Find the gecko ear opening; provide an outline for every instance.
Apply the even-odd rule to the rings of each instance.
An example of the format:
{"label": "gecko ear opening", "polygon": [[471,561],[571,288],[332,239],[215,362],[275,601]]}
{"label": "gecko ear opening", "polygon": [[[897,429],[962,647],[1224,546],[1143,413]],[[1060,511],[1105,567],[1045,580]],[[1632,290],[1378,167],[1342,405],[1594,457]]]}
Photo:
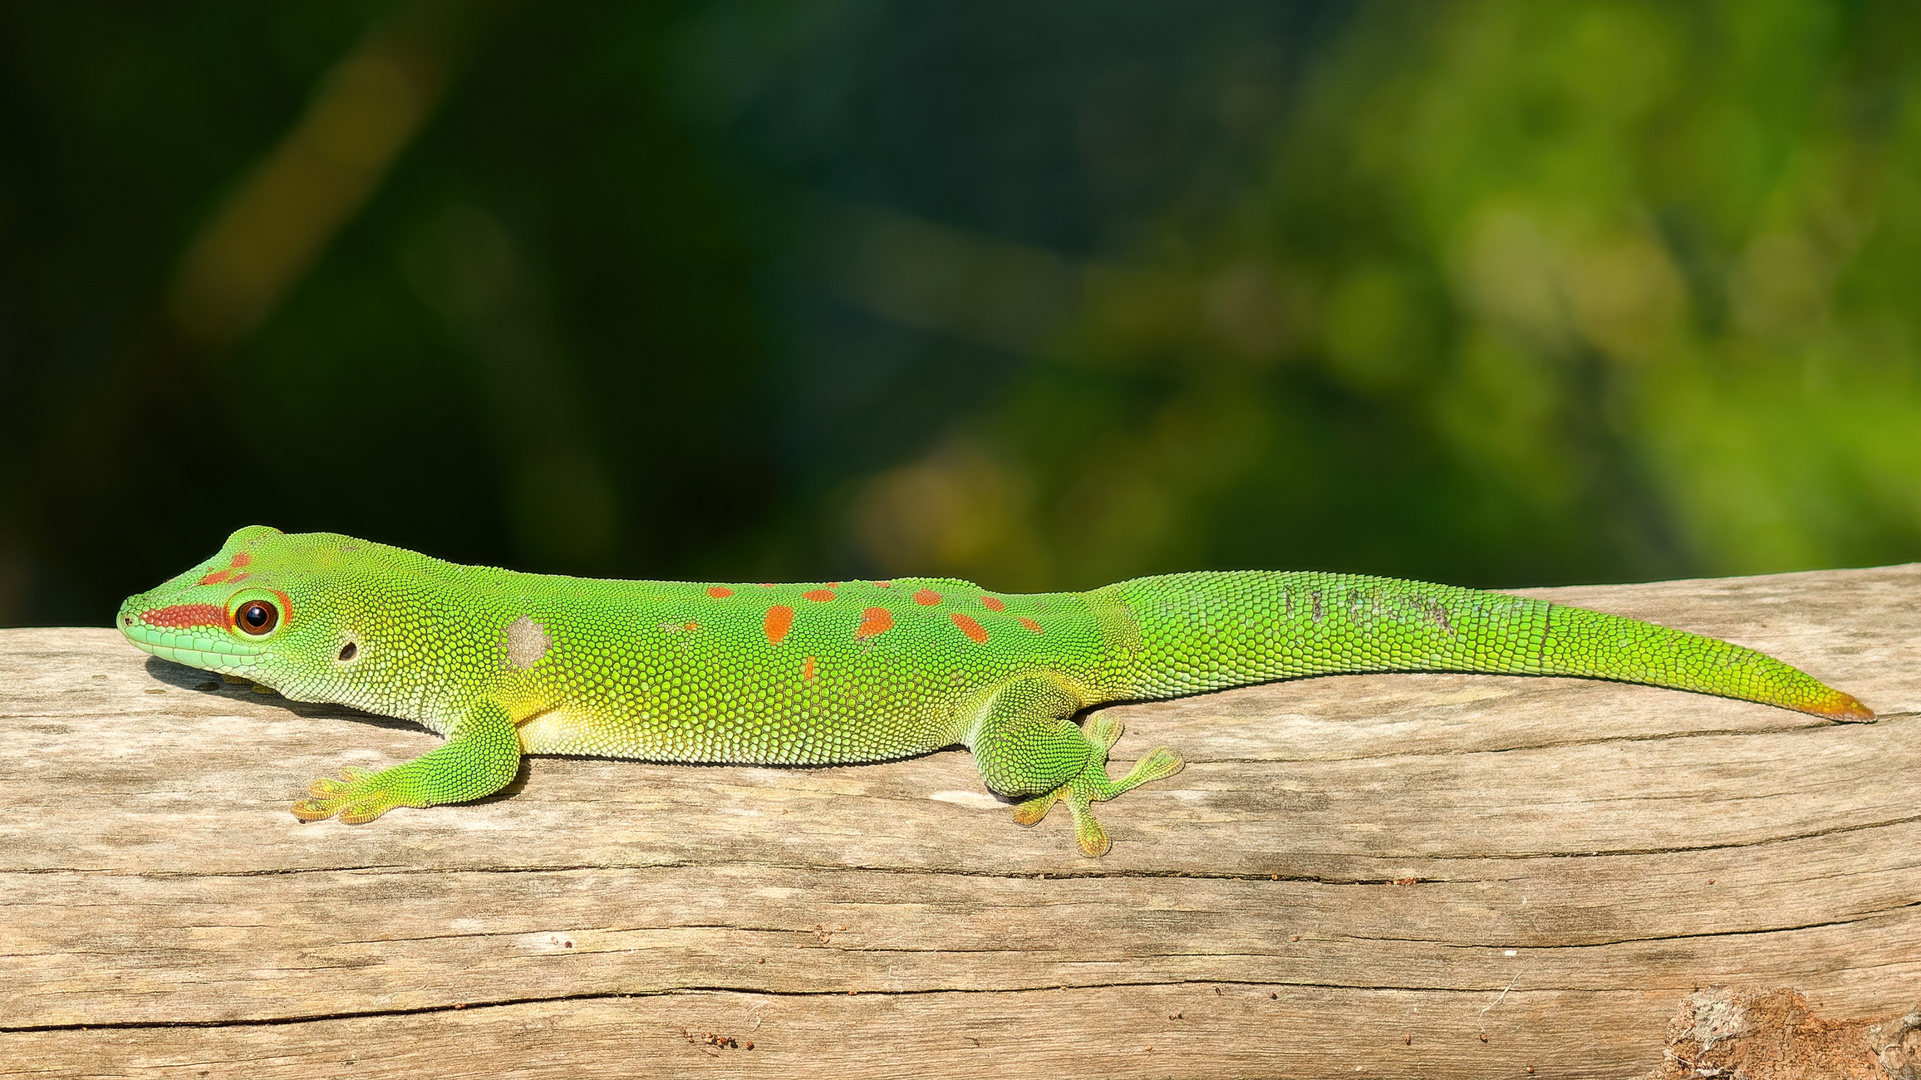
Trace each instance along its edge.
{"label": "gecko ear opening", "polygon": [[343,663],[351,661],[357,656],[358,651],[358,647],[356,642],[349,640],[341,648],[337,656],[338,661]]}

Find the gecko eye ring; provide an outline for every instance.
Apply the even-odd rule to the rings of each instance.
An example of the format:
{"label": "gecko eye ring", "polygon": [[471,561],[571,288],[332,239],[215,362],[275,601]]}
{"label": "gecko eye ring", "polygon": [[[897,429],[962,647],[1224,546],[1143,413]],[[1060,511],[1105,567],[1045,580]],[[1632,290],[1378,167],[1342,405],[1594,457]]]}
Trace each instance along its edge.
{"label": "gecko eye ring", "polygon": [[253,636],[264,636],[272,632],[279,622],[279,612],[272,603],[262,600],[250,600],[235,612],[234,625],[243,632]]}

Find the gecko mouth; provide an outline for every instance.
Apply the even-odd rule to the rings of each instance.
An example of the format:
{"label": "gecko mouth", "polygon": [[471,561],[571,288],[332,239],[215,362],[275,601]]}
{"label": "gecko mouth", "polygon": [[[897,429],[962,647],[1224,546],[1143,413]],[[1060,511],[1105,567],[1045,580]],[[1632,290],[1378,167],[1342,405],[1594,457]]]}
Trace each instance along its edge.
{"label": "gecko mouth", "polygon": [[267,649],[241,644],[210,629],[164,629],[146,624],[133,614],[121,613],[118,628],[131,643],[150,654],[192,667],[221,673],[246,671],[254,666],[253,659],[266,653]]}

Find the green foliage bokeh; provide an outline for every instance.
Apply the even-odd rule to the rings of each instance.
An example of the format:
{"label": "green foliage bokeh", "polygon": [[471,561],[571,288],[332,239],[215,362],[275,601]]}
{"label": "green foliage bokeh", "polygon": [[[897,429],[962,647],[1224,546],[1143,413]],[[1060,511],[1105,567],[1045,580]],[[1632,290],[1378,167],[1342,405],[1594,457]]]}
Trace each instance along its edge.
{"label": "green foliage bokeh", "polygon": [[[187,567],[239,523],[350,532],[456,559],[570,573],[749,580],[943,572],[1010,589],[1081,587],[1140,573],[1204,567],[1332,568],[1498,585],[1776,571],[1921,559],[1921,7],[1798,0],[1351,3],[779,4],[724,0],[677,6],[0,4],[0,623],[101,622],[121,596]],[[172,302],[193,252],[352,66],[398,25],[445,59],[445,92],[261,317],[217,342],[185,331]]]}

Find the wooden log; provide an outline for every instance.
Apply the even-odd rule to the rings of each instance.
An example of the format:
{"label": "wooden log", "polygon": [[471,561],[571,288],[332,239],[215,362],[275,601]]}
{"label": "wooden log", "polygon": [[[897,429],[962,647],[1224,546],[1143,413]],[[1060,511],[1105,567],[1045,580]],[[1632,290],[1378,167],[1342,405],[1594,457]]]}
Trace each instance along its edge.
{"label": "wooden log", "polygon": [[1115,768],[1164,743],[1188,758],[1186,771],[1103,806],[1114,849],[1100,861],[1077,855],[1064,813],[1023,831],[958,751],[884,765],[801,770],[535,758],[508,793],[467,806],[397,811],[369,825],[299,824],[286,809],[310,779],[348,763],[377,768],[423,753],[437,740],[412,725],[263,695],[139,653],[106,628],[0,630],[0,1076],[713,1076],[1226,1076],[1625,1077],[1660,1069],[1677,1007],[1702,987],[1793,987],[1833,1016],[1897,1016],[1921,1000],[1921,564],[1865,570],[1535,591],[1539,595],[1724,637],[1777,655],[1858,696],[1882,714],[1877,724],[1839,725],[1783,710],[1652,688],[1564,679],[1419,674],[1318,678],[1128,708]]}

